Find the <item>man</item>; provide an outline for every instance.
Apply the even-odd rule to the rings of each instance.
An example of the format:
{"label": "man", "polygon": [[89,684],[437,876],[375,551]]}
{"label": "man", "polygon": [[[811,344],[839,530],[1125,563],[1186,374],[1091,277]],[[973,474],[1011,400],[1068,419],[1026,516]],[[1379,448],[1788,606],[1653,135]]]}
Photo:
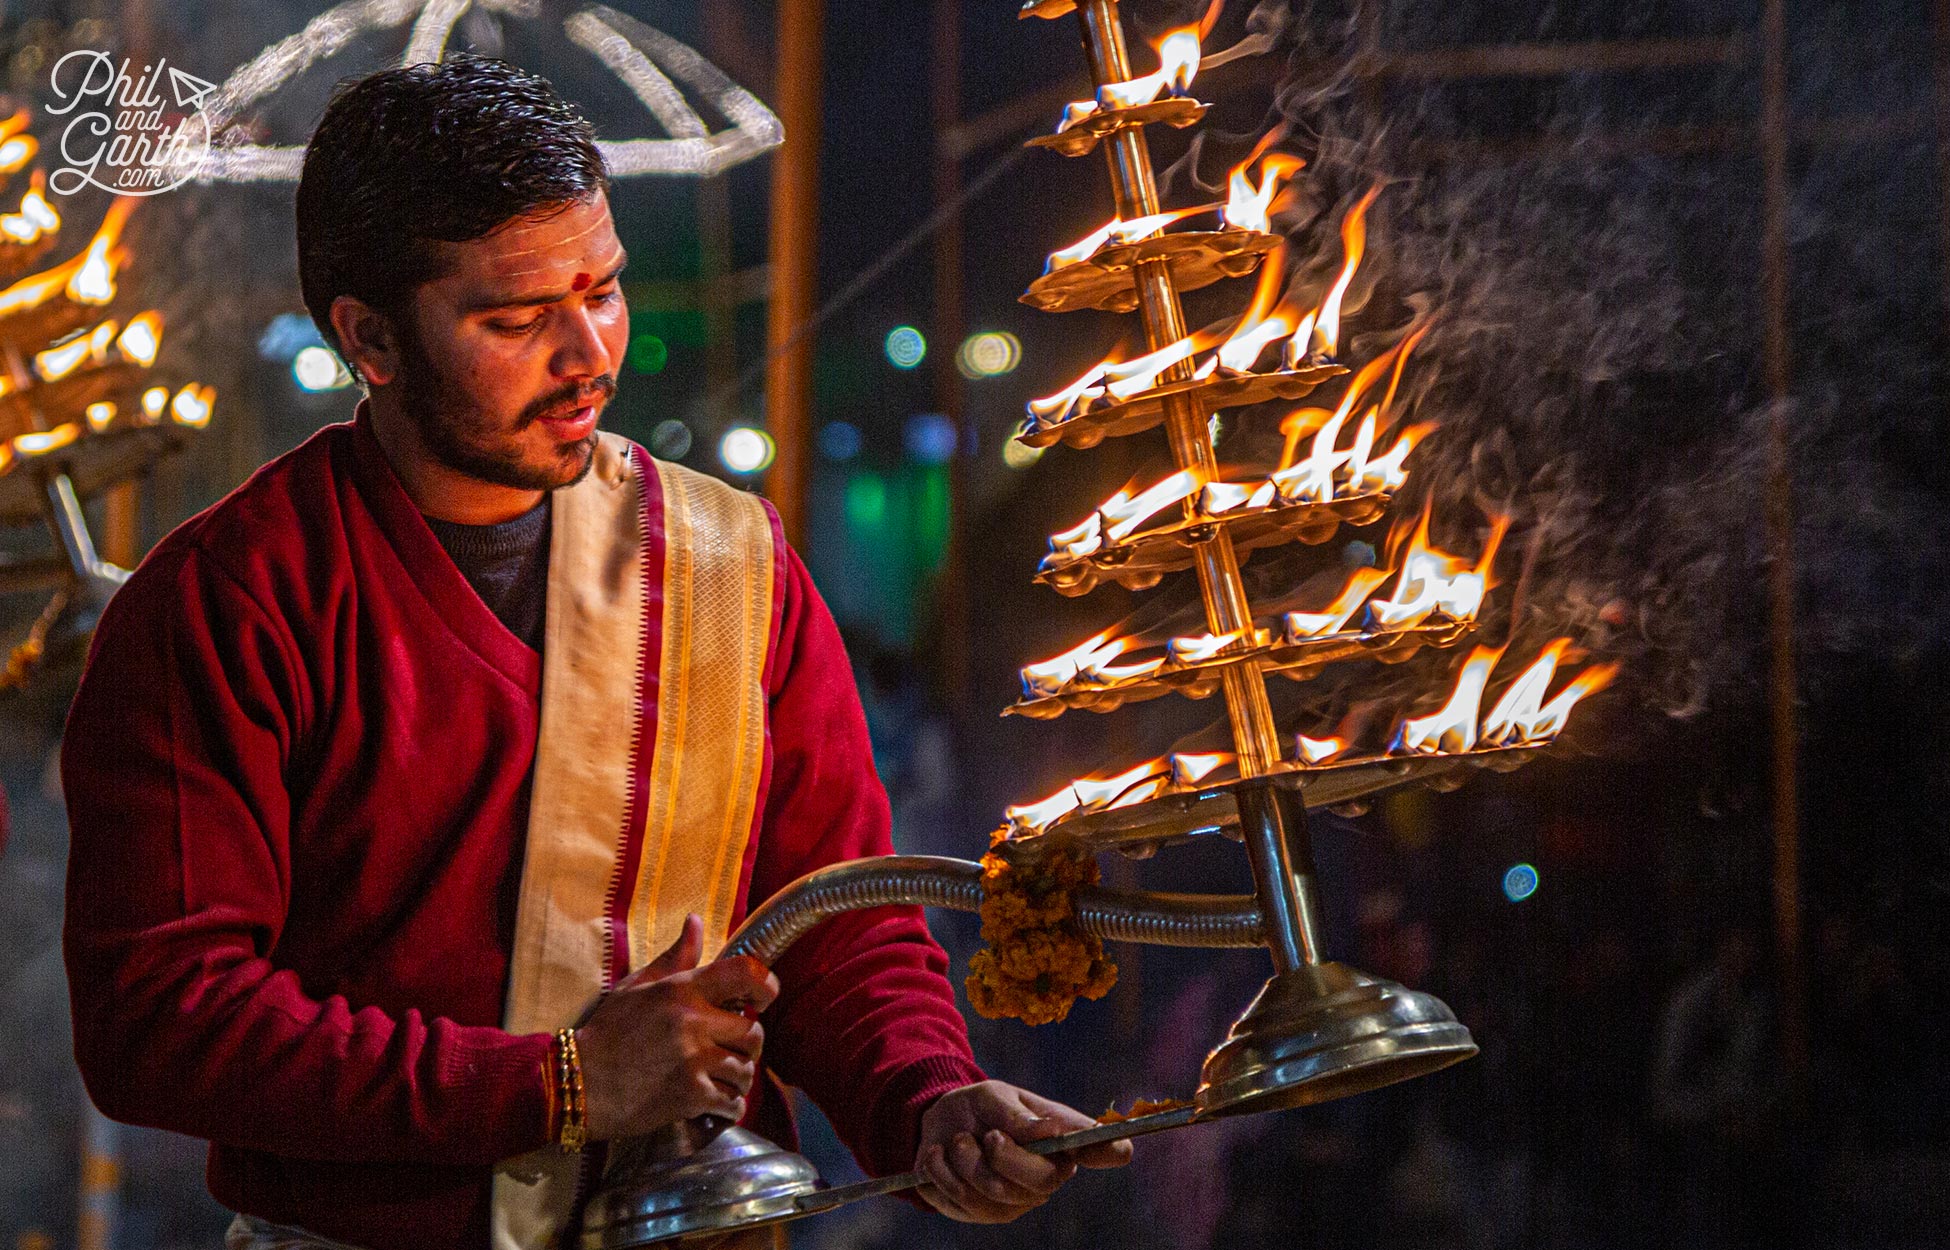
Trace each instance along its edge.
{"label": "man", "polygon": [[[572,1231],[602,1144],[710,1112],[789,1137],[778,1080],[807,1090],[871,1172],[925,1168],[927,1201],[961,1220],[1004,1221],[1049,1196],[1074,1166],[1033,1156],[1017,1143],[1091,1123],[1077,1112],[983,1077],[918,910],[885,908],[835,919],[795,945],[772,974],[748,961],[703,963],[753,903],[822,864],[890,850],[887,810],[838,631],[766,504],[597,430],[628,338],[618,241],[591,128],[540,80],[490,59],[461,58],[372,75],[335,94],[309,146],[296,200],[301,283],[312,318],[368,390],[352,423],[327,428],[161,542],[106,612],[68,726],[63,765],[73,835],[66,936],[78,1060],[92,1097],[108,1115],[209,1138],[211,1190],[239,1213],[232,1246],[544,1247]],[[1080,1161],[1117,1164],[1127,1147]]]}

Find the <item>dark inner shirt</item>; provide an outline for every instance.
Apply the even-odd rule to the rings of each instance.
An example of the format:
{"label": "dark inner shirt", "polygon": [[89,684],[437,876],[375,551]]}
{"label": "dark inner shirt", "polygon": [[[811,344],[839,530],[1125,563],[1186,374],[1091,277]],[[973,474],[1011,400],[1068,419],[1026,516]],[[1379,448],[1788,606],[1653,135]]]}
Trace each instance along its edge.
{"label": "dark inner shirt", "polygon": [[550,496],[545,493],[540,504],[517,518],[491,525],[468,525],[426,517],[427,524],[480,598],[513,634],[539,653],[543,648],[547,573],[551,528]]}

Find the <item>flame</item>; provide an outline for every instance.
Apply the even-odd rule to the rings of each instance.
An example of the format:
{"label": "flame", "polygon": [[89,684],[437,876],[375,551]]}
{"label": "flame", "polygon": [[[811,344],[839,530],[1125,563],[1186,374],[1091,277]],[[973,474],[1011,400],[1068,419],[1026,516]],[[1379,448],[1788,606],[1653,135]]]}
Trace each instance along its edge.
{"label": "flame", "polygon": [[15,135],[0,142],[0,174],[12,175],[30,163],[38,153],[39,147],[37,140],[32,135]]}
{"label": "flame", "polygon": [[48,430],[25,433],[16,436],[12,441],[13,448],[22,456],[35,456],[45,454],[75,442],[80,434],[79,424],[67,422]]}
{"label": "flame", "polygon": [[1198,493],[1204,485],[1203,478],[1194,470],[1186,469],[1177,471],[1135,496],[1126,499],[1123,492],[1107,501],[1098,511],[1104,522],[1104,534],[1112,542],[1121,541],[1135,531],[1141,523],[1162,509]]}
{"label": "flame", "polygon": [[1341,631],[1349,619],[1388,576],[1388,571],[1372,568],[1361,568],[1355,570],[1338,596],[1324,609],[1317,613],[1287,612],[1284,617],[1287,642],[1294,642],[1326,636]]}
{"label": "flame", "polygon": [[1202,489],[1197,507],[1200,514],[1210,517],[1223,515],[1249,502],[1255,487],[1245,484],[1216,482],[1209,483]]}
{"label": "flame", "polygon": [[114,343],[117,349],[124,357],[146,367],[152,366],[159,352],[163,322],[160,312],[149,309],[132,319]]}
{"label": "flame", "polygon": [[1302,735],[1296,735],[1298,756],[1309,764],[1318,764],[1345,751],[1349,744],[1341,738],[1315,739]]}
{"label": "flame", "polygon": [[198,428],[208,425],[215,396],[214,387],[189,383],[179,390],[170,402],[170,412],[173,420],[182,425]]}
{"label": "flame", "polygon": [[1127,771],[1106,779],[1080,779],[1073,782],[1071,787],[1079,801],[1078,806],[1083,810],[1093,810],[1111,805],[1133,788],[1161,775],[1168,775],[1169,757],[1161,756],[1138,765]]}
{"label": "flame", "polygon": [[1006,808],[1004,815],[1011,825],[1019,829],[1040,830],[1077,808],[1080,802],[1072,785],[1066,785],[1059,791],[1040,801]]}
{"label": "flame", "polygon": [[1236,372],[1249,372],[1267,345],[1290,334],[1291,322],[1284,309],[1274,311],[1286,278],[1285,249],[1283,244],[1273,248],[1262,262],[1252,301],[1236,322],[1225,343],[1221,345],[1217,355],[1220,365]]}
{"label": "flame", "polygon": [[[1373,424],[1358,432],[1355,444],[1344,452],[1336,449],[1340,434],[1358,402],[1385,370],[1405,359],[1422,337],[1421,331],[1408,336],[1386,352],[1365,364],[1350,380],[1338,408],[1316,431],[1308,458],[1295,464],[1290,459],[1311,419],[1302,416],[1319,410],[1302,409],[1281,423],[1288,436],[1282,466],[1268,479],[1264,501],[1270,504],[1275,496],[1286,502],[1325,502],[1335,497],[1337,474],[1357,488],[1367,469],[1366,457],[1373,438]],[[1380,406],[1374,410],[1373,420],[1380,421]]]}
{"label": "flame", "polygon": [[1341,236],[1345,260],[1341,274],[1320,307],[1317,320],[1305,350],[1332,360],[1337,350],[1342,302],[1363,256],[1366,236],[1365,215],[1381,190],[1378,185],[1369,190],[1344,217],[1341,229]]}
{"label": "flame", "polygon": [[1157,386],[1159,375],[1176,364],[1189,359],[1213,343],[1216,339],[1201,330],[1131,361],[1110,363],[1103,366],[1106,394],[1112,399],[1121,401]]}
{"label": "flame", "polygon": [[1426,503],[1401,565],[1401,574],[1388,600],[1371,600],[1368,604],[1368,627],[1377,631],[1402,630],[1419,624],[1438,612],[1457,620],[1471,620],[1479,609],[1489,584],[1489,572],[1510,520],[1504,516],[1494,517],[1481,559],[1472,567],[1461,559],[1438,550],[1429,544],[1430,507]]}
{"label": "flame", "polygon": [[1170,758],[1171,784],[1175,787],[1192,787],[1221,766],[1232,763],[1237,757],[1231,752],[1216,752],[1207,754],[1173,754]]}
{"label": "flame", "polygon": [[42,235],[58,231],[61,218],[44,197],[44,174],[38,169],[33,172],[30,188],[23,196],[18,212],[0,215],[0,234],[6,241],[23,245],[37,241]]}
{"label": "flame", "polygon": [[1482,740],[1492,745],[1522,745],[1547,741],[1561,732],[1573,707],[1585,696],[1607,686],[1617,674],[1618,665],[1607,663],[1587,668],[1547,704],[1543,701],[1570,638],[1555,639],[1504,693],[1483,724]]}
{"label": "flame", "polygon": [[1088,639],[1070,650],[1048,660],[1028,665],[1020,670],[1025,696],[1031,698],[1056,694],[1081,671],[1085,664],[1101,651],[1107,651],[1105,659],[1112,658],[1129,647],[1128,639],[1113,641],[1109,630]]}
{"label": "flame", "polygon": [[1046,261],[1045,273],[1085,260],[1103,246],[1112,242],[1123,244],[1135,242],[1154,235],[1173,222],[1211,210],[1211,204],[1153,214],[1126,222],[1115,216],[1104,226],[1070,246],[1050,253]]}
{"label": "flame", "polygon": [[160,418],[168,402],[169,393],[166,387],[157,386],[146,389],[141,397],[140,403],[145,417],[152,421]]}
{"label": "flame", "polygon": [[[1086,402],[1103,394],[1102,385],[1106,370],[1116,363],[1114,357],[1108,357],[1095,365],[1067,387],[1049,396],[1030,400],[1027,405],[1029,413],[1039,424],[1047,426],[1059,424],[1067,420],[1080,401]],[[4,293],[0,293],[0,300],[4,300]]]}
{"label": "flame", "polygon": [[[1199,67],[1201,37],[1210,28],[1207,20],[1198,24],[1169,31],[1153,46],[1160,59],[1159,69],[1150,74],[1124,81],[1104,84],[1099,87],[1094,99],[1067,104],[1057,128],[1058,134],[1066,131],[1102,111],[1132,108],[1151,103],[1163,95],[1180,96],[1189,89]],[[1215,17],[1219,4],[1214,4],[1207,18]]]}
{"label": "flame", "polygon": [[1245,630],[1238,630],[1221,635],[1207,634],[1172,638],[1167,645],[1167,652],[1172,664],[1195,664],[1211,658],[1245,637]]}
{"label": "flame", "polygon": [[113,299],[115,292],[115,270],[126,257],[126,251],[116,246],[123,228],[138,202],[136,197],[122,196],[115,199],[106,212],[102,223],[79,260],[79,265],[66,285],[66,295],[78,303],[104,304]]}
{"label": "flame", "polygon": [[118,323],[112,320],[102,323],[89,333],[76,335],[56,346],[37,353],[33,359],[33,370],[45,382],[57,381],[73,372],[85,363],[101,363],[118,327]]}
{"label": "flame", "polygon": [[1262,233],[1269,233],[1273,199],[1287,180],[1306,164],[1302,158],[1288,153],[1274,152],[1259,159],[1260,181],[1255,186],[1249,172],[1258,153],[1231,171],[1228,181],[1228,198],[1223,214],[1225,222],[1234,228]]}
{"label": "flame", "polygon": [[1437,711],[1426,717],[1403,720],[1391,750],[1396,753],[1438,754],[1467,752],[1475,746],[1477,738],[1476,724],[1481,701],[1490,673],[1503,653],[1503,649],[1477,646],[1465,664],[1448,701]]}
{"label": "flame", "polygon": [[98,432],[105,429],[113,422],[117,409],[116,404],[109,401],[98,401],[88,405],[85,410],[85,416],[90,428]]}

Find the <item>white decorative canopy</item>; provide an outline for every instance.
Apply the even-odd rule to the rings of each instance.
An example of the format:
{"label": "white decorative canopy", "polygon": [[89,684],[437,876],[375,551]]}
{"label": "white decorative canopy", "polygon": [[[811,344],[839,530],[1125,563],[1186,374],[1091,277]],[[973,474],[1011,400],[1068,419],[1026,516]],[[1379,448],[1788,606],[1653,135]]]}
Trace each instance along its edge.
{"label": "white decorative canopy", "polygon": [[[760,101],[689,46],[605,5],[592,3],[564,20],[564,34],[610,69],[650,113],[666,137],[597,141],[611,177],[651,174],[710,177],[779,145],[785,136],[778,118]],[[344,0],[238,68],[210,97],[203,114],[214,141],[194,178],[202,182],[297,181],[302,167],[303,147],[225,141],[225,128],[298,74],[340,51],[363,33],[413,23],[400,65],[440,61],[456,23],[470,8],[530,21],[540,16],[541,0]],[[713,133],[686,92],[730,121],[730,127]]]}

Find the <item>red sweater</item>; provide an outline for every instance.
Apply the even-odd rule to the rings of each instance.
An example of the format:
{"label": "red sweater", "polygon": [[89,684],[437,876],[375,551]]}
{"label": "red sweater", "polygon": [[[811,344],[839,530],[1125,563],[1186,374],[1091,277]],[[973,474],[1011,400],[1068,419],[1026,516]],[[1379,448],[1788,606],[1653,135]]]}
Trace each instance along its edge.
{"label": "red sweater", "polygon": [[[72,833],[65,935],[77,1058],[93,1101],[111,1117],[210,1139],[210,1190],[230,1207],[376,1250],[486,1246],[491,1164],[545,1145],[548,1037],[500,1030],[538,724],[540,657],[503,627],[445,555],[362,423],[330,426],[159,543],[104,615],[67,727],[62,767]],[[921,1110],[943,1091],[980,1079],[937,947],[915,909],[883,909],[834,919],[798,943],[776,968],[784,991],[767,1016],[766,1066],[816,1100],[870,1172],[909,1167]],[[770,682],[763,815],[744,862],[737,910],[829,862],[891,851],[888,810],[838,631],[797,556],[788,554]],[[762,1128],[789,1135],[775,1099]]]}

